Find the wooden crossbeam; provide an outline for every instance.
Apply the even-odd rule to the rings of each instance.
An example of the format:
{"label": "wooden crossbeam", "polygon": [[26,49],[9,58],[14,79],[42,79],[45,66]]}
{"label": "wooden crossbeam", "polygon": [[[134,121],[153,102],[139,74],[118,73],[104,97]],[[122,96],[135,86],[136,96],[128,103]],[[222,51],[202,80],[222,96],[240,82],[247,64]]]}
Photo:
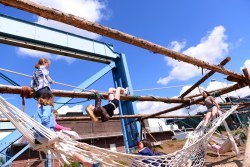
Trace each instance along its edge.
{"label": "wooden crossbeam", "polygon": [[246,79],[245,79],[249,86],[250,88],[250,82],[248,70],[247,68],[243,68],[242,70],[244,75]]}
{"label": "wooden crossbeam", "polygon": [[[55,119],[58,121],[89,121],[91,120],[90,117],[85,115],[81,116],[66,116],[60,115]],[[122,119],[133,118],[141,118],[146,117],[152,115],[150,114],[139,114],[135,115],[115,115],[110,118],[112,120]],[[167,118],[172,119],[170,118],[177,119],[194,118],[201,118],[204,116],[202,115],[197,115],[187,116],[171,115],[173,116],[157,115],[159,116],[149,117],[150,118]],[[242,102],[238,103],[233,103],[239,105],[238,109],[242,109],[248,107],[250,104],[250,102]],[[10,122],[8,118],[0,118],[0,122]],[[243,114],[248,112],[250,111],[240,111],[242,112],[237,112],[237,114]],[[233,105],[230,103],[223,103],[223,105]]]}
{"label": "wooden crossbeam", "polygon": [[[246,167],[250,166],[250,160],[249,162],[250,154],[250,126],[248,126],[247,135],[247,139],[245,153],[244,155],[243,166]],[[244,75],[246,79],[246,83],[247,81],[249,88],[250,86],[249,74],[247,68],[243,68],[242,70]]]}
{"label": "wooden crossbeam", "polygon": [[228,81],[240,83],[238,82],[245,82],[241,79],[235,78],[231,76],[227,76],[226,78]]}
{"label": "wooden crossbeam", "polygon": [[[58,121],[91,121],[90,117],[88,116],[59,116],[55,119]],[[136,115],[115,115],[110,118],[112,120],[122,119],[133,118],[141,118],[149,115],[147,114],[140,114]],[[178,119],[193,118],[199,118],[204,116],[202,115],[186,116],[175,116],[177,115],[170,116],[166,116],[162,115],[164,116],[157,116],[152,118],[174,118]],[[0,122],[9,122],[9,119],[5,118],[0,118]]]}
{"label": "wooden crossbeam", "polygon": [[83,18],[54,9],[31,1],[32,0],[0,0],[2,4],[23,10],[40,16],[49,19],[61,22],[67,24],[92,32],[105,36],[124,42],[130,44],[152,51],[154,53],[158,53],[172,58],[178,60],[198,66],[204,68],[224,74],[239,79],[244,80],[244,76],[240,74],[234,72],[223,68],[217,65],[212,65],[206,62],[184,54],[176,52],[167,48],[151,42],[125,33],[114,29],[110,28],[104,26],[87,20]]}
{"label": "wooden crossbeam", "polygon": [[[183,98],[185,99],[179,98],[169,98],[153,96],[135,96],[125,95],[121,95],[120,99],[126,101],[155,101],[169,103],[182,103],[189,104],[191,100],[188,98]],[[81,98],[94,98],[95,96],[95,94],[91,92],[79,92],[60,90],[52,90],[53,95],[56,96],[62,97]],[[17,86],[1,85],[0,86],[0,93],[15,94],[21,94],[22,88]],[[104,99],[108,99],[108,93],[99,93]]]}

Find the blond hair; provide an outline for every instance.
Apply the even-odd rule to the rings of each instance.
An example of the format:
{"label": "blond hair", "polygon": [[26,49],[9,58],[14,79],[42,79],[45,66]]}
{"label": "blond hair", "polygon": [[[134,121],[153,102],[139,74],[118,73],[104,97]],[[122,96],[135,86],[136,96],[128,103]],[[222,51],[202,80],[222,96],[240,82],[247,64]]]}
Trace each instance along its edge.
{"label": "blond hair", "polygon": [[35,66],[35,68],[39,69],[41,65],[44,65],[46,63],[50,64],[50,60],[46,58],[40,58],[38,62]]}

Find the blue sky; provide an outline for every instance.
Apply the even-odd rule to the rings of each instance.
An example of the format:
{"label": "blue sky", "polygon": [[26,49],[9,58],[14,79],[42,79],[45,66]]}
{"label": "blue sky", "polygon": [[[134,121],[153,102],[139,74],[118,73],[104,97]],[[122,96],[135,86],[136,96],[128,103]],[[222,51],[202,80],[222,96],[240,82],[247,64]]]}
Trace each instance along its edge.
{"label": "blue sky", "polygon": [[[225,67],[240,74],[242,66],[250,68],[250,51],[249,47],[250,43],[250,25],[249,21],[250,15],[250,2],[246,0],[237,1],[229,0],[206,0],[202,1],[194,0],[186,1],[182,0],[156,1],[133,1],[129,0],[123,1],[111,0],[101,1],[73,0],[69,1],[63,0],[33,0],[35,1],[54,8],[83,17],[89,20],[147,40],[185,54],[199,58],[213,64],[217,64],[227,56],[229,56],[233,59]],[[201,70],[191,65],[174,61],[165,56],[153,53],[147,50],[136,47],[128,44],[95,34],[90,34],[84,31],[60,24],[53,21],[44,19],[29,13],[0,5],[0,12],[7,15],[61,29],[102,41],[108,43],[113,44],[115,51],[126,54],[129,69],[133,87],[136,90],[141,89],[183,85],[187,86],[177,88],[138,92],[134,93],[140,95],[151,95],[167,97],[172,97],[177,96],[195,82],[202,76]],[[1,54],[5,58],[0,61],[0,68],[4,68],[31,75],[34,70],[34,66],[38,59],[45,56],[50,58],[52,62],[50,69],[51,76],[56,81],[73,85],[78,85],[102,68],[105,65],[86,61],[66,58],[61,56],[38,52],[31,51],[24,49],[7,45],[0,44]],[[160,111],[174,105],[153,102],[141,102],[136,104],[140,113],[150,113]],[[233,83],[225,81],[225,75],[217,74],[210,79],[216,79],[216,83],[208,81],[202,85],[203,88],[209,90],[226,86]],[[93,85],[91,88],[104,91],[113,86],[111,74],[109,74]],[[4,72],[2,72],[12,79],[22,85],[29,85],[31,79]],[[2,95],[9,101],[21,109],[21,98],[17,95]],[[68,111],[81,111],[86,104],[81,105],[72,105],[64,107],[62,113]],[[244,96],[250,94],[249,89],[247,87],[242,90],[229,94],[236,96]],[[27,108],[30,114],[35,108],[35,104],[34,100],[27,100]],[[70,88],[54,85],[53,84],[52,89],[65,89],[70,90]],[[187,110],[181,110],[174,113],[180,115],[185,114]],[[7,84],[2,78],[0,84]]]}

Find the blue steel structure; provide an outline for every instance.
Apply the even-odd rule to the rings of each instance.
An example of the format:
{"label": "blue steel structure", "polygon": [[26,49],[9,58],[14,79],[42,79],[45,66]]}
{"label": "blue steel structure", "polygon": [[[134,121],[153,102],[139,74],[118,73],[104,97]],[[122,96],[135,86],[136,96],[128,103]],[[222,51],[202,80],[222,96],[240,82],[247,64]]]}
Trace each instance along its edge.
{"label": "blue steel structure", "polygon": [[[132,85],[129,73],[125,55],[114,51],[112,45],[107,44],[102,42],[80,36],[67,32],[59,30],[33,23],[8,16],[0,14],[0,42],[6,44],[53,53],[65,56],[97,62],[106,64],[108,65],[78,86],[84,89],[87,88],[107,73],[111,71],[113,76],[114,86],[117,87],[128,87],[132,90]],[[136,145],[136,138],[140,128],[134,119],[130,118],[131,119],[122,119],[121,121],[126,152],[129,153]],[[121,101],[119,108],[120,114],[132,115],[137,114],[137,111],[134,103],[130,101]],[[9,141],[15,141],[21,136],[15,131],[7,137]],[[69,102],[72,98],[60,98],[58,102],[64,103]],[[59,108],[63,105],[56,104],[55,108]],[[0,140],[0,146],[4,141],[6,140]],[[0,152],[4,149],[0,148]],[[74,91],[80,91],[79,89]]]}

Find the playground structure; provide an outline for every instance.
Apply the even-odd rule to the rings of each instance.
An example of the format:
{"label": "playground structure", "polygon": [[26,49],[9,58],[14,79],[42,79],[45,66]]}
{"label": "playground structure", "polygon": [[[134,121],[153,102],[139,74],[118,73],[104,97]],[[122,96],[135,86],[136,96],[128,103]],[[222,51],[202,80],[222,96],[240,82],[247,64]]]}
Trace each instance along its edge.
{"label": "playground structure", "polygon": [[[5,16],[2,15],[1,18],[7,28],[1,31],[1,36],[0,41],[3,43],[50,52],[93,61],[109,64],[95,75],[77,87],[85,89],[94,82],[98,80],[102,76],[109,71],[112,70],[115,86],[128,87],[132,90],[132,85],[130,79],[126,63],[125,55],[116,53],[109,45],[95,41],[89,41],[88,39],[73,35],[74,34],[65,34],[64,32],[41,26]],[[216,91],[216,95],[218,96],[246,86],[250,85],[250,79],[247,70],[243,69],[244,75],[238,74],[221,67],[225,63],[221,63],[221,65],[211,65],[203,61],[175,52],[163,47],[118,31],[93,23],[91,23],[83,19],[54,10],[29,1],[12,1],[0,0],[1,3],[22,9],[42,16],[49,19],[59,20],[60,21],[81,28],[125,42],[153,51],[155,53],[163,54],[176,59],[182,61],[204,68],[211,70],[210,77],[214,71],[230,76],[227,78],[238,83],[226,88]],[[127,118],[121,120],[126,147],[126,151],[129,152],[129,149],[135,146],[135,135],[140,131],[140,127],[136,123],[135,118]],[[192,101],[191,98],[183,98],[189,93],[185,93],[179,98],[163,98],[157,97],[156,101],[162,101],[170,103],[182,103],[181,105],[149,115],[140,117],[141,120],[156,116],[182,108],[188,105],[196,104],[201,102],[203,98],[198,98]],[[134,97],[127,97],[121,97],[122,100],[127,101],[119,107],[121,115],[133,115],[138,113],[130,100]],[[89,97],[91,93],[80,92],[78,88],[77,90],[69,91],[65,91],[53,90],[54,95],[65,97]],[[19,28],[22,30],[22,26],[29,27],[31,32],[36,29],[36,33],[42,33],[35,37],[25,33],[24,31],[21,31],[17,34],[14,30],[9,28],[7,22],[10,25],[19,23],[19,26],[12,26],[14,29]],[[1,86],[0,89],[1,93],[9,93],[20,94],[21,89],[18,87]],[[65,46],[62,39],[70,39],[77,40],[84,41],[84,47],[76,47],[79,45]],[[53,35],[57,34],[61,42],[55,40],[51,41],[44,35],[48,32]],[[81,50],[90,45],[96,47],[92,50]],[[151,100],[146,97],[137,97],[143,101]],[[193,88],[202,83],[202,81],[195,83],[190,92],[191,92]],[[108,94],[102,93],[103,97],[106,98]],[[71,99],[62,99],[63,103]],[[203,80],[207,79],[210,76],[206,75]],[[44,37],[42,39],[36,38],[40,36]],[[19,135],[14,134],[14,138]],[[246,103],[241,106],[247,105]],[[55,106],[58,108],[61,106]]]}
{"label": "playground structure", "polygon": [[[124,87],[128,87],[132,88],[130,78],[127,67],[125,55],[114,52],[111,46],[107,44],[89,39],[78,36],[65,32],[42,26],[37,24],[31,23],[14,18],[8,17],[9,16],[0,15],[0,22],[6,24],[1,30],[1,42],[13,45],[29,47],[44,51],[48,51],[54,53],[61,54],[65,54],[72,57],[89,60],[106,64],[108,65],[99,71],[94,75],[85,81],[72,91],[77,96],[78,92],[81,94],[80,92],[87,88],[107,73],[112,71],[114,82],[115,87],[119,86]],[[136,122],[132,121],[136,118],[130,118],[128,119],[124,119],[121,121],[123,129],[124,139],[124,143],[126,143],[126,151],[130,152],[129,148],[133,148],[136,144],[135,138],[138,131]],[[127,115],[132,115],[137,114],[136,108],[132,105],[135,105],[130,101],[124,101],[121,105],[119,110],[122,114]],[[0,148],[3,150],[22,136],[17,130],[5,138],[0,142],[5,143],[9,143]],[[73,98],[62,98],[57,101],[60,103],[65,103],[69,102]],[[59,104],[55,104],[55,108],[59,109],[64,104]],[[49,40],[51,36],[54,36],[53,40]],[[25,30],[29,29],[29,35]],[[35,37],[31,35],[32,33],[37,35]],[[132,123],[128,124],[128,122],[133,122]],[[88,92],[86,93],[90,96]]]}
{"label": "playground structure", "polygon": [[[192,134],[187,140],[183,148],[171,154],[159,156],[152,157],[129,154],[125,154],[89,145],[85,143],[81,143],[73,139],[66,133],[65,135],[64,131],[54,132],[37,122],[19,109],[18,109],[3,99],[1,97],[0,102],[0,109],[4,114],[17,128],[25,137],[29,141],[30,145],[33,149],[42,151],[46,152],[49,150],[53,155],[53,156],[62,161],[68,163],[68,159],[74,159],[74,155],[77,153],[82,155],[85,157],[89,157],[94,160],[99,162],[102,166],[106,167],[115,166],[136,166],[134,167],[143,166],[159,166],[159,167],[163,165],[167,166],[187,166],[187,163],[190,162],[190,166],[203,166],[205,161],[204,157],[205,157],[207,145],[208,140],[222,122],[233,112],[238,108],[238,105],[232,106],[230,110],[226,111],[209,123],[206,127],[202,126],[204,122],[204,120],[198,125]],[[47,140],[46,142],[36,145],[35,140],[37,132],[43,135],[43,139]]]}

